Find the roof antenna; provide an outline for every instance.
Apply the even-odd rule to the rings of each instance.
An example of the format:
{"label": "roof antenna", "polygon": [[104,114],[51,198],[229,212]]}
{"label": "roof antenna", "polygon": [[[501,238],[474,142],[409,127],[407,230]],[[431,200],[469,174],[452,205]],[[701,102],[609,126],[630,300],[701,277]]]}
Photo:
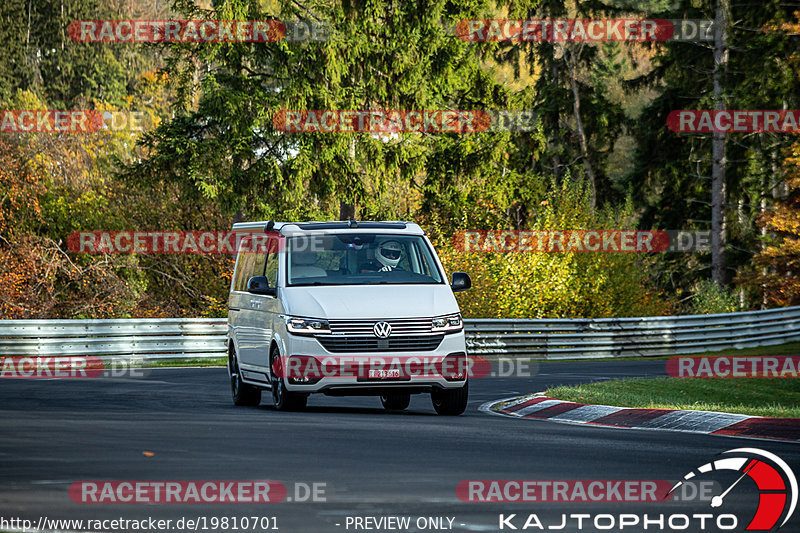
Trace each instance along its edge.
{"label": "roof antenna", "polygon": [[358,226],[358,224],[356,220],[351,219],[348,221],[349,227],[350,228],[357,228]]}
{"label": "roof antenna", "polygon": [[275,225],[275,222],[271,220],[269,221],[268,221],[265,227],[265,232],[271,232]]}

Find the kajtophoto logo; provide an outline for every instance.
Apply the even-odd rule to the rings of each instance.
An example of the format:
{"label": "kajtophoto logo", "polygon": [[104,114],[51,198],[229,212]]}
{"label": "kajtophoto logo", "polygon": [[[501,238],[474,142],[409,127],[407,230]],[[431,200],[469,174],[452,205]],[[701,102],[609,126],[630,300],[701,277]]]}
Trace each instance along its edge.
{"label": "kajtophoto logo", "polygon": [[[686,512],[680,513],[642,512],[561,513],[554,522],[551,516],[537,513],[498,513],[497,530],[507,530],[638,531],[738,531],[748,518],[746,531],[773,531],[786,525],[797,507],[798,485],[796,477],[786,462],[772,452],[754,448],[736,448],[719,453],[723,457],[701,465],[686,474],[669,488],[671,483],[663,480],[463,480],[456,486],[456,495],[462,502],[485,503],[642,503],[680,505],[691,502],[702,507],[707,505],[720,512]],[[736,503],[732,504],[726,499],[735,489]],[[735,504],[737,515],[731,512]]]}
{"label": "kajtophoto logo", "polygon": [[796,509],[798,498],[798,483],[794,473],[784,460],[771,452],[754,448],[738,448],[722,452],[726,457],[701,465],[687,474],[670,489],[670,494],[687,481],[722,472],[734,472],[737,476],[735,481],[722,493],[712,498],[710,506],[717,509],[724,505],[726,497],[746,478],[756,485],[758,504],[755,514],[746,528],[747,531],[767,531],[773,529],[780,520],[779,529],[785,525]]}

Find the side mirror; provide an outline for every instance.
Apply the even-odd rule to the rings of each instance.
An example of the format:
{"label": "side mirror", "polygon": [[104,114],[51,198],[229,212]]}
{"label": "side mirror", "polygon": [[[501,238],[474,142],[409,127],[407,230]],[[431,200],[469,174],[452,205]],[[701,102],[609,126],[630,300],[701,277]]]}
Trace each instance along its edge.
{"label": "side mirror", "polygon": [[452,277],[451,288],[453,292],[457,292],[469,290],[471,286],[471,280],[468,274],[461,272],[453,272]]}
{"label": "side mirror", "polygon": [[276,296],[277,293],[276,288],[269,286],[268,279],[264,276],[255,276],[248,279],[247,288],[249,293],[261,295]]}

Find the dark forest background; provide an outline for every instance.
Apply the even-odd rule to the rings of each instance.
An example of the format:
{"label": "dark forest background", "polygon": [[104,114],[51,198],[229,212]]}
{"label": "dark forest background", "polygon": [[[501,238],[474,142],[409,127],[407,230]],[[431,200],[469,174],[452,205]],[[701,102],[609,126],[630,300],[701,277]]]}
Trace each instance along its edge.
{"label": "dark forest background", "polygon": [[[428,231],[449,271],[464,270],[473,276],[474,290],[459,296],[466,317],[598,317],[731,311],[800,304],[800,138],[792,133],[677,134],[666,127],[667,114],[676,109],[800,109],[800,2],[689,0],[603,0],[494,3],[480,0],[420,1],[292,1],[28,0],[6,0],[0,7],[0,109],[88,109],[143,113],[146,131],[101,131],[93,133],[0,134],[0,318],[67,318],[223,316],[234,258],[222,255],[87,255],[67,252],[67,235],[84,230],[226,230],[237,220],[394,219],[417,221]],[[710,229],[716,238],[711,253],[615,254],[467,254],[454,249],[450,237],[461,229]],[[457,134],[287,134],[274,130],[271,118],[281,109],[377,109],[534,109],[539,117],[535,130]],[[614,18],[715,19],[715,41],[638,43],[466,42],[451,30],[462,19],[511,18]],[[122,19],[272,20],[324,22],[330,29],[327,40],[267,43],[102,44],[73,42],[66,29],[75,20]]]}

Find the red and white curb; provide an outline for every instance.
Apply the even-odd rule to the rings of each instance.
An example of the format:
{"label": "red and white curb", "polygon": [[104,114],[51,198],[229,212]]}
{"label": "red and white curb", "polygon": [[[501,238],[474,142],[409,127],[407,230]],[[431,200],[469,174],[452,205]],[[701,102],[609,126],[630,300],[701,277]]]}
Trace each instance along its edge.
{"label": "red and white curb", "polygon": [[771,418],[718,412],[636,408],[626,408],[602,405],[593,405],[564,401],[547,397],[540,394],[531,394],[526,396],[503,399],[485,403],[479,409],[484,412],[503,416],[566,423],[629,429],[662,430],[717,435],[800,442],[800,418]]}

